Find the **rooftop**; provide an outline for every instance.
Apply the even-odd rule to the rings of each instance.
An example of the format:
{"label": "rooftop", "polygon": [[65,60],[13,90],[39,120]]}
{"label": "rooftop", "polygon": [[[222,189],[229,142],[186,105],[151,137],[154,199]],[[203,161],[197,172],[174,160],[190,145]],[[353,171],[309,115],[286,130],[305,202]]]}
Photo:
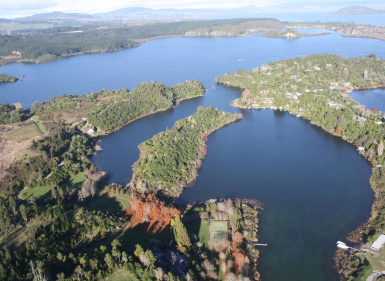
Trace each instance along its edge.
{"label": "rooftop", "polygon": [[379,250],[384,245],[385,241],[385,235],[381,234],[378,238],[371,246],[371,248],[375,250]]}

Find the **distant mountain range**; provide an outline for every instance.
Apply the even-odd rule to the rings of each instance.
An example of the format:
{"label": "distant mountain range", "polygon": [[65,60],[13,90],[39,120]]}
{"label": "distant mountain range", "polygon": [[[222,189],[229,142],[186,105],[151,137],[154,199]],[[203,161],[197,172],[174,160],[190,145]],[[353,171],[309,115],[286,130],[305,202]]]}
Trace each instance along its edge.
{"label": "distant mountain range", "polygon": [[[340,9],[332,14],[337,15],[375,14],[382,13],[384,11],[363,6],[364,5],[369,5],[376,8],[385,8],[385,3],[380,3],[377,1],[363,1],[361,0],[353,2],[320,2],[314,3],[310,2],[304,3],[290,3],[260,7],[252,5],[229,9],[208,9],[204,8],[200,9],[155,9],[139,7],[132,7],[120,9],[112,11],[94,14],[69,13],[57,12],[38,14],[31,16],[9,20],[10,19],[0,19],[0,24],[12,22],[31,24],[49,24],[58,26],[65,25],[72,25],[122,23],[126,22],[141,21],[145,22],[158,21],[192,20],[218,17],[218,16],[231,18],[233,16],[245,15],[245,17],[249,17],[259,13],[282,12],[301,12],[318,11],[331,12]],[[353,3],[358,6],[343,8]]]}
{"label": "distant mountain range", "polygon": [[333,13],[330,14],[333,15],[370,15],[381,14],[385,14],[385,10],[383,9],[375,9],[364,6],[362,6],[356,5],[358,6],[353,6],[339,9]]}

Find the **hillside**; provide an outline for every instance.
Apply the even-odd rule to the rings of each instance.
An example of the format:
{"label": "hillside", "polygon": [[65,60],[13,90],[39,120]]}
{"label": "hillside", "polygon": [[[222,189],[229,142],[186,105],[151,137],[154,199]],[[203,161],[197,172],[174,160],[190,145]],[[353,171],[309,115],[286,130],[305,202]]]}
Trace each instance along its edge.
{"label": "hillside", "polygon": [[358,6],[353,6],[339,9],[330,15],[370,15],[381,14],[385,14],[385,10],[379,9],[375,9],[364,6],[360,6],[356,5]]}

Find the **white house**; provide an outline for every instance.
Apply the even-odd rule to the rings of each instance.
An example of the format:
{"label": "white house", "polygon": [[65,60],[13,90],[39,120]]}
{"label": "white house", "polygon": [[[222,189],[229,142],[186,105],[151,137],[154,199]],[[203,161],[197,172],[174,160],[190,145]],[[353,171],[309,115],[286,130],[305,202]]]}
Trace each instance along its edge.
{"label": "white house", "polygon": [[293,99],[297,99],[299,98],[295,95],[290,93],[286,93],[286,96],[289,98]]}
{"label": "white house", "polygon": [[378,238],[371,246],[372,249],[377,250],[378,250],[383,247],[383,246],[385,242],[385,235],[381,234]]}

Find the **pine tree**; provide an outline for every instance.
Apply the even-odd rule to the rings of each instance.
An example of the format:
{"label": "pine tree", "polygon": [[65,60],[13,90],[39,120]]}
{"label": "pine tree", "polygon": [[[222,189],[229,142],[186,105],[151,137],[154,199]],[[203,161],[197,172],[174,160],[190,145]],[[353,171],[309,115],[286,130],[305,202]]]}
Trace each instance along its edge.
{"label": "pine tree", "polygon": [[378,146],[378,149],[377,150],[378,156],[382,156],[384,152],[384,144],[382,140],[381,140]]}
{"label": "pine tree", "polygon": [[180,218],[180,216],[177,216],[175,219],[174,234],[175,239],[178,244],[184,246],[189,247],[191,246],[191,242],[187,232],[186,228]]}

